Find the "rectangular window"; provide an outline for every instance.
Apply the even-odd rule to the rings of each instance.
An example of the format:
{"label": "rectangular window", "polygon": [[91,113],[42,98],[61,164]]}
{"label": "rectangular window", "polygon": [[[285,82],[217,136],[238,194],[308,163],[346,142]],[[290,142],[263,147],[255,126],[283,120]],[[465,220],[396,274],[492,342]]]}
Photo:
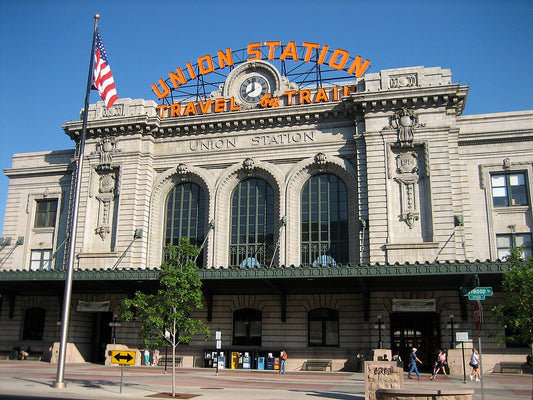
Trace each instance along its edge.
{"label": "rectangular window", "polygon": [[47,249],[45,250],[31,250],[30,270],[51,270],[52,250]]}
{"label": "rectangular window", "polygon": [[532,250],[532,238],[530,233],[526,233],[524,234],[502,234],[496,235],[497,243],[498,259],[505,260],[510,254],[510,250],[513,248],[518,248],[523,247],[523,256],[526,257],[528,256],[531,257],[533,253]]}
{"label": "rectangular window", "polygon": [[507,173],[505,174],[495,174],[491,176],[493,203],[494,207],[506,207],[513,206],[528,205],[527,192],[526,177],[525,173]]}
{"label": "rectangular window", "polygon": [[35,228],[39,228],[54,227],[55,225],[57,210],[57,199],[50,200],[37,200],[36,204],[35,221]]}

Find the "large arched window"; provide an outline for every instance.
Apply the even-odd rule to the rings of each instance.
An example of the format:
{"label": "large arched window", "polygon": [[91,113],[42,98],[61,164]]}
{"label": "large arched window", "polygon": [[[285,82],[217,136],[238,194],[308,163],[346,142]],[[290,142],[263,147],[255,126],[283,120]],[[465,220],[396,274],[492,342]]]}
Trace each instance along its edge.
{"label": "large arched window", "polygon": [[[176,185],[170,192],[167,200],[166,213],[166,229],[164,242],[165,246],[169,244],[178,245],[180,237],[185,237],[189,238],[191,243],[199,247],[202,245],[205,237],[206,197],[204,192],[200,186],[191,182],[187,182]],[[203,249],[197,260],[197,265],[203,265]]]}
{"label": "large arched window", "polygon": [[326,308],[317,308],[319,309],[314,309],[308,312],[308,346],[339,346],[339,315],[337,310]]}
{"label": "large arched window", "polygon": [[319,174],[310,178],[303,187],[301,199],[301,263],[305,265],[318,266],[342,264],[349,262],[348,203],[347,190],[345,184],[336,176],[329,174]]}
{"label": "large arched window", "polygon": [[46,310],[40,307],[36,307],[27,309],[24,316],[23,340],[41,340],[43,339],[45,320],[45,316]]}
{"label": "large arched window", "polygon": [[245,308],[246,309],[241,309],[234,312],[233,321],[233,345],[238,345],[261,346],[262,324],[262,314],[260,310]]}
{"label": "large arched window", "polygon": [[243,268],[254,268],[271,264],[274,248],[274,197],[272,187],[263,179],[252,178],[240,182],[233,191],[231,201],[231,225],[230,258],[229,262],[230,266],[239,266]]}

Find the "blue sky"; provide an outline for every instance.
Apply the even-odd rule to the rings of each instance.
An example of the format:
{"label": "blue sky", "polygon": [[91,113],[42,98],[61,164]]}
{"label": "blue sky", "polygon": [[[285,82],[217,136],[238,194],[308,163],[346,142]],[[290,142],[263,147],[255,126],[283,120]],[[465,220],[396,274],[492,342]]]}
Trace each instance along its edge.
{"label": "blue sky", "polygon": [[[0,52],[0,168],[10,168],[12,154],[73,148],[73,144],[61,128],[64,122],[78,119],[84,100],[95,12],[100,14],[99,26],[120,97],[157,99],[151,91],[151,84],[166,76],[169,71],[201,56],[229,47],[235,50],[243,48],[249,43],[272,40],[321,43],[371,60],[370,73],[384,69],[413,66],[451,68],[453,81],[471,85],[464,114],[490,113],[533,109],[533,81],[531,77],[533,55],[533,0],[456,0],[426,1],[370,0],[234,1],[214,0],[184,1],[132,0],[78,1],[56,0],[0,0],[0,33],[4,43]],[[0,176],[0,218],[3,226],[8,180],[2,172]],[[91,104],[99,100],[98,94],[92,91]]]}

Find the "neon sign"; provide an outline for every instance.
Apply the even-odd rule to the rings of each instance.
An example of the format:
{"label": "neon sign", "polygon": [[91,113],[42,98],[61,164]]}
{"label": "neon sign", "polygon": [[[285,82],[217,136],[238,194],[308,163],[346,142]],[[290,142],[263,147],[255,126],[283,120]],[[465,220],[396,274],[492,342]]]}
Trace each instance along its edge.
{"label": "neon sign", "polygon": [[[370,65],[370,60],[363,60],[361,56],[351,57],[349,52],[338,48],[331,51],[328,45],[322,45],[310,42],[303,42],[301,46],[304,50],[300,55],[295,41],[289,41],[286,45],[282,45],[280,41],[266,41],[265,43],[254,42],[247,45],[246,51],[248,56],[246,60],[263,60],[263,49],[267,51],[266,59],[271,60],[277,59],[283,61],[288,60],[308,62],[315,62],[321,65],[327,65],[336,70],[343,70],[348,74],[358,78],[362,77]],[[223,50],[218,50],[216,56],[206,55],[197,58],[197,71],[191,62],[187,62],[184,68],[179,67],[168,73],[167,80],[161,78],[150,86],[159,99],[163,99],[171,93],[172,88],[176,89],[192,80],[197,79],[199,75],[206,75],[218,69],[234,66],[233,52],[230,47]],[[312,61],[313,54],[317,57]],[[281,51],[280,56],[275,55]]]}

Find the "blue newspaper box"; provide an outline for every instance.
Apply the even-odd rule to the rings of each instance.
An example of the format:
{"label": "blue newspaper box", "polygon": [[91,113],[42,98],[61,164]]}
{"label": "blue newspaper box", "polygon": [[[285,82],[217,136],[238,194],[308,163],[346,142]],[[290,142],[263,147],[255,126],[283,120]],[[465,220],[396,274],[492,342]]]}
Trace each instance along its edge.
{"label": "blue newspaper box", "polygon": [[265,370],[265,357],[258,357],[258,370]]}

